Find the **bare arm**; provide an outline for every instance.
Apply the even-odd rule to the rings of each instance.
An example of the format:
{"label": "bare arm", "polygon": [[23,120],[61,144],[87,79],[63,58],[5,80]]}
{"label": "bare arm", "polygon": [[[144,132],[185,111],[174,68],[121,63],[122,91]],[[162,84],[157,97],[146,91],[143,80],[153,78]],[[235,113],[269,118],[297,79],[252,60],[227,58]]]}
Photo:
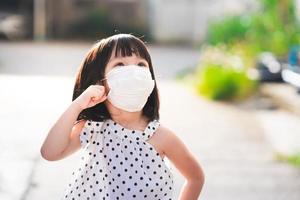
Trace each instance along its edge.
{"label": "bare arm", "polygon": [[162,127],[162,139],[164,142],[164,150],[163,148],[164,153],[170,160],[179,171],[185,178],[185,182],[180,194],[179,200],[197,200],[203,187],[205,178],[204,173],[200,165],[197,160],[192,154],[181,140],[170,130],[166,128]]}
{"label": "bare arm", "polygon": [[74,124],[78,116],[82,110],[86,108],[91,107],[105,100],[106,98],[103,86],[96,85],[92,85],[84,91],[78,98],[74,100],[71,104],[59,118],[49,131],[47,136],[40,150],[42,157],[49,161],[53,161],[61,159],[69,155],[79,149],[80,145],[79,134],[82,129],[84,125],[85,121],[81,121],[75,125]]}
{"label": "bare arm", "polygon": [[[52,127],[49,132],[41,148],[41,156],[47,160],[52,161],[61,159],[61,156],[63,152],[68,145],[70,141],[70,134],[72,131],[73,125],[82,109],[80,107],[77,103],[73,101],[71,105],[69,106]],[[77,147],[79,147],[78,144]]]}

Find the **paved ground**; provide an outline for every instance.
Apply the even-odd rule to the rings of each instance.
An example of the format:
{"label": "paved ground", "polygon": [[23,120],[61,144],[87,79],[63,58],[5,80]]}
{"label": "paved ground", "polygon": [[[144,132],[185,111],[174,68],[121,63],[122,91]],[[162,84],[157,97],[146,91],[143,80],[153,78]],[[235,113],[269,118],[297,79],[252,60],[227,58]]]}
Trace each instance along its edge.
{"label": "paved ground", "polygon": [[[200,199],[229,200],[300,200],[300,170],[286,164],[274,161],[272,148],[266,137],[265,121],[270,121],[270,115],[277,116],[278,111],[263,111],[266,115],[261,115],[256,111],[242,109],[223,103],[210,102],[197,96],[191,91],[171,79],[176,72],[197,62],[198,57],[196,51],[188,49],[152,47],[153,57],[157,73],[163,75],[158,81],[162,101],[161,122],[176,132],[197,157],[202,165],[206,175],[206,182]],[[0,104],[0,118],[3,124],[0,136],[0,200],[36,200],[40,199],[51,200],[59,198],[71,175],[72,169],[76,168],[76,164],[79,160],[80,151],[62,161],[50,162],[41,159],[39,152],[40,147],[50,127],[70,103],[73,84],[73,75],[85,52],[89,46],[85,44],[78,45],[68,44],[38,44],[32,45],[27,43],[13,44],[1,43],[0,48],[0,89],[1,93]],[[176,192],[177,197],[184,180],[173,167],[175,174]],[[278,123],[278,119],[274,117],[274,124]]]}

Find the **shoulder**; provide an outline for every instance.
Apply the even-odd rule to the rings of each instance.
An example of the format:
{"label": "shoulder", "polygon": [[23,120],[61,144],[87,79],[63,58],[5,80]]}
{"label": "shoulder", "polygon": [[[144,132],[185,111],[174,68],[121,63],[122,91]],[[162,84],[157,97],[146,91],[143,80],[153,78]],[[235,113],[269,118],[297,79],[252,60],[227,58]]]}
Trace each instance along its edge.
{"label": "shoulder", "polygon": [[160,124],[157,129],[156,132],[156,134],[160,136],[162,138],[169,138],[174,136],[176,134],[171,129],[160,123]]}
{"label": "shoulder", "polygon": [[181,140],[172,129],[169,128],[164,125],[160,124],[157,129],[156,132],[157,139],[161,141],[162,144],[163,142],[164,150],[168,151],[167,150],[171,148],[172,148],[177,144],[181,142]]}

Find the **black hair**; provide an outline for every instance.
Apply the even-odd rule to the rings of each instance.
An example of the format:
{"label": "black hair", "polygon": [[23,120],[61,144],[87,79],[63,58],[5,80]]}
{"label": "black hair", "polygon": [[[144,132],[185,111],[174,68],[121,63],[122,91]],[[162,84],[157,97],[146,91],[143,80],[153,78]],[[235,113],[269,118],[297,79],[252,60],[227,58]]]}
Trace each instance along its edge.
{"label": "black hair", "polygon": [[[117,34],[101,40],[94,44],[92,48],[88,52],[85,58],[80,66],[75,79],[75,83],[73,93],[72,102],[85,90],[91,85],[97,84],[101,80],[105,77],[105,69],[108,62],[115,47],[115,56],[131,56],[134,54],[146,60],[149,66],[152,78],[155,82],[155,86],[146,103],[142,110],[142,114],[150,121],[155,119],[159,119],[159,96],[150,55],[144,42],[140,39],[130,34]],[[110,113],[103,102],[92,107],[85,109],[81,112],[77,118],[77,122],[82,119],[97,121],[103,121],[107,119],[111,119]]]}

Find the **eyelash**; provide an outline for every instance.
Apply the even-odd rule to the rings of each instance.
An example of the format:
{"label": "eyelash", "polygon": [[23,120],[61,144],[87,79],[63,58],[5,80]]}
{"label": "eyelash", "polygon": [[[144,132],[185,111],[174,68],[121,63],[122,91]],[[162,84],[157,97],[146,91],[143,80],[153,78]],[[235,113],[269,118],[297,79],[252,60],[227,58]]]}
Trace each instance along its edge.
{"label": "eyelash", "polygon": [[118,63],[117,63],[113,66],[124,66],[124,63],[120,62]]}
{"label": "eyelash", "polygon": [[[142,66],[146,67],[147,66],[144,62],[140,62],[139,64],[138,62],[138,66]],[[124,63],[120,62],[114,65],[115,66],[124,66]]]}
{"label": "eyelash", "polygon": [[138,63],[139,66],[143,66],[146,67],[147,65],[143,62]]}

